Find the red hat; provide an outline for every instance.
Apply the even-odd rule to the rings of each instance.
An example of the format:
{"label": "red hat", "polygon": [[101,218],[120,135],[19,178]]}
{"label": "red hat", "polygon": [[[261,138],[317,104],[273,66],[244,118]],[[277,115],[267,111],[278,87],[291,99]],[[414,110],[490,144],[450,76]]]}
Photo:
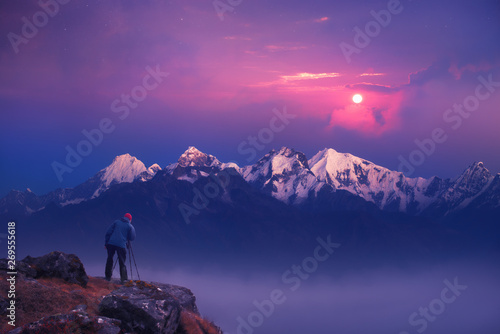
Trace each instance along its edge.
{"label": "red hat", "polygon": [[132,215],[130,213],[126,213],[124,216],[124,217],[129,219],[130,223],[132,220]]}

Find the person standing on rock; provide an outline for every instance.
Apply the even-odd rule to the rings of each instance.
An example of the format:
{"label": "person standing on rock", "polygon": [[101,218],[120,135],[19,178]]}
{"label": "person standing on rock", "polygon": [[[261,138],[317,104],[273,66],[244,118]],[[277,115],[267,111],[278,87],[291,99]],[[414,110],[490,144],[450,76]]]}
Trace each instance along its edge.
{"label": "person standing on rock", "polygon": [[126,213],[122,218],[115,221],[108,229],[105,236],[105,247],[108,253],[105,270],[105,276],[106,280],[110,281],[113,269],[113,260],[115,252],[117,253],[120,270],[120,278],[122,282],[128,280],[127,269],[125,264],[126,256],[126,250],[129,246],[130,241],[134,240],[136,236],[135,228],[131,225],[132,217],[130,213]]}

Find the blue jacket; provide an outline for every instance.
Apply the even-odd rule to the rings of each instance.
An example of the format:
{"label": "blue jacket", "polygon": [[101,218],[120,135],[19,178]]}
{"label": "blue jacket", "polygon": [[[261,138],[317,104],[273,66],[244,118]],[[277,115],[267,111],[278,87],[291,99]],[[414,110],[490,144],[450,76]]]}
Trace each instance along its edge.
{"label": "blue jacket", "polygon": [[123,248],[126,248],[128,241],[134,240],[136,236],[135,229],[127,218],[124,217],[118,220],[117,220],[109,227],[105,236],[105,245],[109,245],[108,244]]}

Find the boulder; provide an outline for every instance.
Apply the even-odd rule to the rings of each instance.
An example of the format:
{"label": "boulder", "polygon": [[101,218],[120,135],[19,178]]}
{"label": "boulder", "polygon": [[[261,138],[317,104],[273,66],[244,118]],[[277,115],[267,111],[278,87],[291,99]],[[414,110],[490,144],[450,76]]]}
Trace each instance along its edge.
{"label": "boulder", "polygon": [[[121,320],[122,327],[126,332],[143,333],[151,333],[174,334],[179,326],[182,306],[178,298],[174,295],[168,292],[169,290],[164,285],[163,289],[153,284],[141,281],[136,281],[127,283],[104,298],[99,305],[99,314],[104,316]],[[180,296],[182,289],[171,288]],[[182,302],[192,305],[188,302],[189,298],[185,297]]]}
{"label": "boulder", "polygon": [[89,279],[85,271],[83,264],[77,256],[73,254],[66,254],[58,251],[54,251],[43,256],[34,258],[35,257],[28,256],[19,263],[18,265],[26,264],[36,271],[35,278],[48,277],[61,278],[68,282],[78,284],[84,287],[87,285]]}
{"label": "boulder", "polygon": [[187,288],[180,286],[162,283],[155,282],[151,282],[151,284],[157,287],[163,291],[175,297],[180,304],[183,308],[194,313],[199,314],[196,303],[196,298],[191,290]]}
{"label": "boulder", "polygon": [[[15,269],[14,271],[19,275],[25,278],[33,278],[37,276],[37,271],[31,267],[31,266],[26,263],[21,261],[17,261],[15,265]],[[13,271],[8,267],[8,262],[9,260],[5,258],[1,259],[0,260],[0,271],[9,272]]]}

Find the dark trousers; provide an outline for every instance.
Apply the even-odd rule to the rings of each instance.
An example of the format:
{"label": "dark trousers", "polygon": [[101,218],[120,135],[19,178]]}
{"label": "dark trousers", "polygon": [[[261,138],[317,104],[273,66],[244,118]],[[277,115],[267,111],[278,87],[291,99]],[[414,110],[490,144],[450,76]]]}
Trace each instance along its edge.
{"label": "dark trousers", "polygon": [[126,267],[125,263],[126,259],[126,249],[116,246],[108,244],[106,246],[108,255],[106,263],[105,272],[105,276],[107,280],[110,280],[112,276],[113,266],[113,260],[115,252],[117,253],[120,271],[120,277],[121,281],[128,280]]}

